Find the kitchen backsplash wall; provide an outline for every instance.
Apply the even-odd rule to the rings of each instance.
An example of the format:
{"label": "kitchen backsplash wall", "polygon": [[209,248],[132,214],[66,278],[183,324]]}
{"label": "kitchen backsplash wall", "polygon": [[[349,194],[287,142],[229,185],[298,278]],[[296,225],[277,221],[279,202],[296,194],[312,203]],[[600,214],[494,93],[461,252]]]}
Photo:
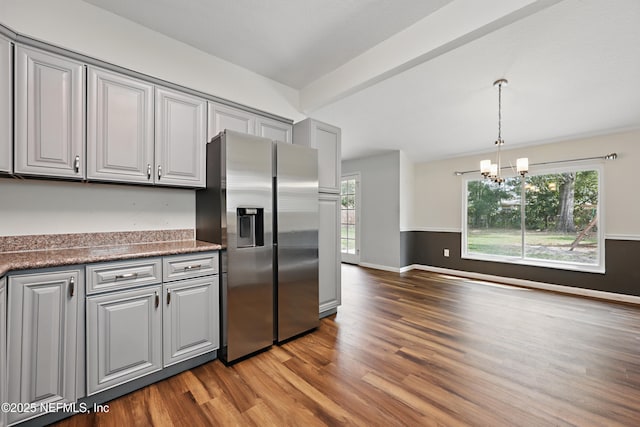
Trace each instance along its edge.
{"label": "kitchen backsplash wall", "polygon": [[193,229],[195,225],[195,190],[122,185],[77,183],[73,182],[0,178],[0,236],[10,236],[32,234],[48,234],[179,229]]}

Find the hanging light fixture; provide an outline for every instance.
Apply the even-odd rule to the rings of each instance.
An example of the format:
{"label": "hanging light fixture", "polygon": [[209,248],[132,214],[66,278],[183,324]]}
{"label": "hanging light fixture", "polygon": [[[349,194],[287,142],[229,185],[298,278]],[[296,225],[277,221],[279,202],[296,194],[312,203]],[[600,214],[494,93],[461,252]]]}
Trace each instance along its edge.
{"label": "hanging light fixture", "polygon": [[[482,160],[480,163],[480,171],[483,177],[490,179],[496,183],[500,184],[505,181],[501,174],[502,165],[501,164],[501,147],[504,143],[501,133],[501,124],[502,120],[501,103],[502,87],[507,85],[508,81],[505,79],[498,79],[493,84],[498,90],[498,136],[495,142],[497,148],[496,161],[494,164],[491,160]],[[528,158],[518,158],[516,164],[516,170],[523,178],[528,171]]]}

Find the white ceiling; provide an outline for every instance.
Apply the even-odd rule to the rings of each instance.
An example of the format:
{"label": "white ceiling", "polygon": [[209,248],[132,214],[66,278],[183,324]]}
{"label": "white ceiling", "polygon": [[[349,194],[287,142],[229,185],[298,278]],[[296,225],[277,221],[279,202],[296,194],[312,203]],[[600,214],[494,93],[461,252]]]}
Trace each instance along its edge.
{"label": "white ceiling", "polygon": [[414,161],[424,161],[492,150],[497,131],[497,93],[492,84],[496,78],[506,77],[510,83],[503,91],[503,135],[507,148],[640,127],[640,1],[636,0],[462,0],[268,0],[181,0],[85,0],[208,52],[301,90],[301,108],[313,117],[340,126],[343,132],[343,158],[353,158],[390,150],[404,150]]}
{"label": "white ceiling", "polygon": [[452,0],[134,0],[84,0],[90,3],[218,57],[294,88],[299,89],[436,10]]}

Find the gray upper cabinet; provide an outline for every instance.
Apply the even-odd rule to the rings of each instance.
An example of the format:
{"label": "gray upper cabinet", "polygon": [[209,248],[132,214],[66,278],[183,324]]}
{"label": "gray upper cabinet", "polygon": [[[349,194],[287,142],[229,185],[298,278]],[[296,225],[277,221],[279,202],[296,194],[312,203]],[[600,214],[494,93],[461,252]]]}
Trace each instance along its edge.
{"label": "gray upper cabinet", "polygon": [[341,129],[312,119],[306,119],[295,124],[293,138],[294,144],[298,144],[307,146],[318,149],[318,160],[319,166],[318,170],[319,188],[319,192],[330,193],[340,193],[341,165]]}
{"label": "gray upper cabinet", "polygon": [[124,182],[153,183],[154,153],[153,113],[153,85],[146,82],[101,69],[89,67],[87,77],[87,179]]}
{"label": "gray upper cabinet", "polygon": [[258,117],[257,122],[257,135],[274,140],[288,143],[292,143],[292,135],[293,129],[292,125],[262,117]]}
{"label": "gray upper cabinet", "polygon": [[11,43],[6,39],[0,36],[0,172],[12,173],[12,151],[13,143],[12,120],[12,92],[11,88],[12,80],[11,72],[12,54]]}
{"label": "gray upper cabinet", "polygon": [[36,49],[17,46],[15,58],[15,173],[22,174],[53,176],[80,179],[85,178],[84,103],[84,67],[82,63]]}
{"label": "gray upper cabinet", "polygon": [[[9,276],[8,329],[8,402],[41,404],[70,403],[76,401],[76,390],[78,322],[78,298],[82,298],[84,286],[84,273],[82,269],[68,269],[68,270],[15,275]],[[9,424],[39,415],[31,412],[13,412],[8,414]]]}
{"label": "gray upper cabinet", "polygon": [[206,114],[207,104],[205,100],[166,88],[156,87],[155,92],[155,113],[156,145],[155,158],[156,162],[155,179],[156,184],[193,187],[204,187],[205,183],[206,121]]}
{"label": "gray upper cabinet", "polygon": [[255,116],[248,112],[212,102],[208,102],[208,134],[207,141],[209,141],[219,133],[226,129],[249,134],[256,134],[256,125]]}

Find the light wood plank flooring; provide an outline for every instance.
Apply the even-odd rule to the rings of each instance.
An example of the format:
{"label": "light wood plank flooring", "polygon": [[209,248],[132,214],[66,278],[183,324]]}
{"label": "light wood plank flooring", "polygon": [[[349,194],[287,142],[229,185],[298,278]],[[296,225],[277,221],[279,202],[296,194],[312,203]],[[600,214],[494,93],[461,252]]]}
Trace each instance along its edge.
{"label": "light wood plank flooring", "polygon": [[461,279],[424,272],[411,272],[401,275],[344,265],[343,270],[343,305],[335,316],[322,320],[319,330],[227,368],[217,360],[110,402],[110,413],[81,415],[61,422],[60,426],[174,426],[320,426],[349,425],[372,426],[569,426],[640,426],[640,307]]}

